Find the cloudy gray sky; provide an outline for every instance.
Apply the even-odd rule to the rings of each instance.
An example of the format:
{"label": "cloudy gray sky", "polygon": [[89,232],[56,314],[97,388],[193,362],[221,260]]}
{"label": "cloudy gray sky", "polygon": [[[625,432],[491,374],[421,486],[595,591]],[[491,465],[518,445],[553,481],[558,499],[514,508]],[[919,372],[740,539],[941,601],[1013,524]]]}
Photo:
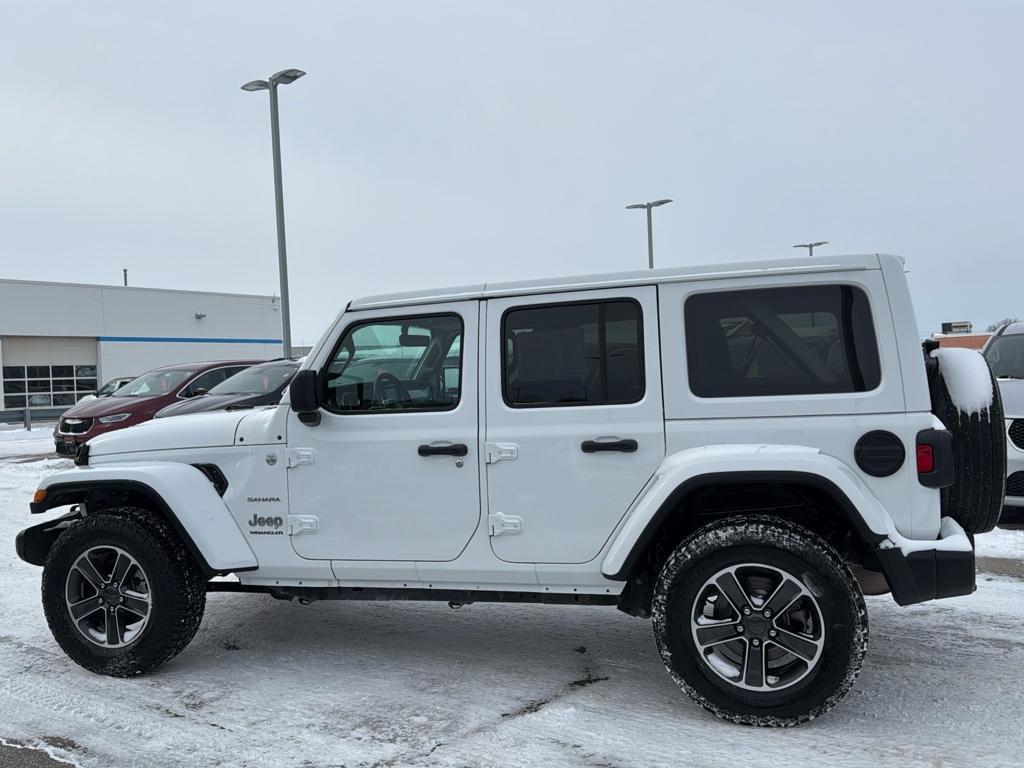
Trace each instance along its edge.
{"label": "cloudy gray sky", "polygon": [[832,241],[821,253],[885,251],[905,255],[923,332],[948,319],[970,319],[981,326],[1007,315],[1024,315],[1021,197],[1024,130],[1020,80],[1024,65],[1024,6],[1017,2],[550,2],[100,3],[0,2],[0,277],[116,283],[124,266],[136,285],[272,293],[278,285],[266,94],[243,94],[240,83],[291,66],[309,75],[280,93],[295,342],[311,343],[346,300],[359,295],[429,286],[639,268],[647,264],[643,213],[622,210],[628,202],[666,196],[676,200],[655,216],[658,266],[793,256],[792,244],[812,238]]}

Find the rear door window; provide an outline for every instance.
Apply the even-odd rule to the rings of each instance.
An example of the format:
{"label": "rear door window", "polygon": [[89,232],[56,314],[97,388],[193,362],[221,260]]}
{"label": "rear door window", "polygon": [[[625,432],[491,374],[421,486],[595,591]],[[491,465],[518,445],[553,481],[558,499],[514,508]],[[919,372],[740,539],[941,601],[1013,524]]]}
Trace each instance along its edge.
{"label": "rear door window", "polygon": [[503,340],[505,351],[503,392],[506,404],[515,407],[532,407],[637,403],[643,397],[644,387],[641,309],[635,301],[608,300],[566,305],[543,305],[507,310],[503,320]]}
{"label": "rear door window", "polygon": [[696,396],[709,398],[865,392],[879,387],[881,376],[878,347],[867,296],[861,288],[845,285],[818,285],[695,294],[688,298],[683,309],[690,389]]}

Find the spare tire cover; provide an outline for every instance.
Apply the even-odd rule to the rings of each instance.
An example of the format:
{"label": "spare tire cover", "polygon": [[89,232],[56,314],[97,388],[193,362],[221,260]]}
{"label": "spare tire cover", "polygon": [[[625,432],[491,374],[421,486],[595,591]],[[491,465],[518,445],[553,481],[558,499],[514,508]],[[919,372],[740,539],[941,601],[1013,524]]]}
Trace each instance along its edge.
{"label": "spare tire cover", "polygon": [[943,422],[953,439],[954,481],[951,486],[941,490],[941,515],[951,517],[969,533],[983,533],[992,530],[999,520],[1004,500],[1006,473],[1006,440],[1003,408],[999,389],[994,375],[989,371],[993,393],[992,404],[988,409],[970,414],[961,412],[953,402],[936,360],[928,357],[928,378],[933,413]]}

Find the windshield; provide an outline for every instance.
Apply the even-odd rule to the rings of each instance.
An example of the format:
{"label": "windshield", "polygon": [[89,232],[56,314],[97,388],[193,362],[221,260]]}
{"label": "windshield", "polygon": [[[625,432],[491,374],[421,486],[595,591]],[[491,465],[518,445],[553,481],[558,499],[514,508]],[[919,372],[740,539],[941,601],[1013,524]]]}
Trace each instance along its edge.
{"label": "windshield", "polygon": [[985,351],[984,354],[994,374],[999,378],[1024,378],[1024,334],[1001,335],[993,340]]}
{"label": "windshield", "polygon": [[293,377],[299,366],[295,363],[289,362],[276,362],[253,366],[234,375],[212,388],[208,394],[215,395],[244,394],[262,394],[272,392],[285,385]]}
{"label": "windshield", "polygon": [[143,397],[164,395],[173,391],[195,373],[193,370],[156,370],[138,377],[114,392],[111,397]]}

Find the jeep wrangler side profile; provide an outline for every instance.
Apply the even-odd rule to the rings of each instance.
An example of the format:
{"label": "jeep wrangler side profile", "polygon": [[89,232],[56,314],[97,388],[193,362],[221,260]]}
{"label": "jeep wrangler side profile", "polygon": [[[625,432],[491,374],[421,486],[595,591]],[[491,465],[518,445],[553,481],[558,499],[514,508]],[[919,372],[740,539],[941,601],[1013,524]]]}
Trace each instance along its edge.
{"label": "jeep wrangler side profile", "polygon": [[178,654],[198,631],[208,590],[262,592],[284,599],[386,599],[607,604],[652,621],[657,645],[671,677],[702,707],[735,723],[793,725],[825,713],[850,690],[866,652],[869,628],[863,593],[890,593],[899,605],[971,593],[976,586],[972,535],[992,529],[1000,514],[1005,474],[1003,414],[990,371],[978,353],[922,348],[901,259],[869,255],[658,270],[379,296],[351,302],[307,357],[280,406],[164,419],[95,438],[78,450],[75,468],[44,478],[30,507],[34,515],[69,506],[65,514],[22,531],[16,539],[20,558],[42,567],[42,600],[54,639],[75,662],[102,675],[139,674]]}

